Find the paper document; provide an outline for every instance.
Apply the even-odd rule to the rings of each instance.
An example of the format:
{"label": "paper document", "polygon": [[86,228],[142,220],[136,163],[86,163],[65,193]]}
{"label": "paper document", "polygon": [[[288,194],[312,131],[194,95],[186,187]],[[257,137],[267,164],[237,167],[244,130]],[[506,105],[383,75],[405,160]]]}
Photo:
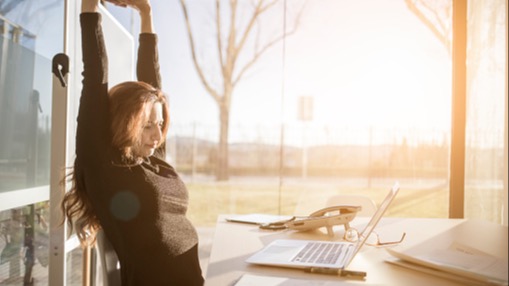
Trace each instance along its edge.
{"label": "paper document", "polygon": [[455,242],[447,250],[436,250],[429,253],[420,255],[417,258],[439,265],[461,269],[481,275],[507,281],[508,277],[508,262],[496,257],[484,253],[476,249]]}
{"label": "paper document", "polygon": [[417,264],[393,257],[391,257],[386,259],[386,262],[403,267],[421,272],[429,274],[447,279],[455,281],[463,285],[476,286],[485,286],[489,284],[484,281],[480,281],[476,280],[466,277],[454,274],[454,273],[443,271],[433,268],[424,266],[421,264]]}
{"label": "paper document", "polygon": [[245,274],[240,277],[240,279],[233,285],[238,286],[261,286],[259,285],[268,286],[330,286],[353,285],[360,285],[358,284],[350,283],[346,281],[336,280],[332,281],[326,281],[302,279],[295,279],[284,277],[278,277],[266,276],[249,274]]}
{"label": "paper document", "polygon": [[450,246],[445,249],[434,249],[426,252],[410,254],[403,252],[399,252],[393,249],[386,249],[392,255],[403,260],[419,264],[439,270],[448,272],[467,277],[488,283],[500,284],[503,285],[507,284],[508,278],[508,261],[482,252],[477,249],[461,244],[457,242],[453,242]]}
{"label": "paper document", "polygon": [[227,221],[232,222],[255,224],[261,225],[259,224],[262,224],[273,223],[283,221],[285,221],[293,218],[293,216],[262,214],[254,213],[252,214],[236,215],[229,217],[226,218]]}

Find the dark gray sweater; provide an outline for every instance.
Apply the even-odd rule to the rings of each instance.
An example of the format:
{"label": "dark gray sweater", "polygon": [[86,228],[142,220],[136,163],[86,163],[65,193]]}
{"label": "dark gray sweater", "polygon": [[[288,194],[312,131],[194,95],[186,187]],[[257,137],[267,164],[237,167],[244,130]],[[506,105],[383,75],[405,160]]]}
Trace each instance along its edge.
{"label": "dark gray sweater", "polygon": [[[84,69],[83,74],[83,88],[80,100],[76,141],[76,157],[75,170],[79,184],[83,184],[86,189],[94,210],[107,236],[118,255],[121,267],[122,285],[199,285],[203,284],[196,248],[198,241],[196,230],[186,217],[188,202],[188,191],[172,166],[164,161],[164,149],[158,150],[157,155],[147,158],[140,164],[128,166],[121,164],[119,152],[111,147],[111,136],[108,108],[108,75],[107,58],[101,26],[101,15],[97,13],[82,13],[80,18],[82,31],[82,45]],[[159,89],[161,85],[159,71],[156,34],[140,34],[137,64],[137,79],[149,83]]]}

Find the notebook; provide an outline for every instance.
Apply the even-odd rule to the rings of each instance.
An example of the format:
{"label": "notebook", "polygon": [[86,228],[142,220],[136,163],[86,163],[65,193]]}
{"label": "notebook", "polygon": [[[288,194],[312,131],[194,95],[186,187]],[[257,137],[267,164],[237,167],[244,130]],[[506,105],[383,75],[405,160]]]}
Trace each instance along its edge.
{"label": "notebook", "polygon": [[367,239],[380,220],[399,191],[399,184],[397,181],[391,189],[378,209],[362,232],[360,240],[356,242],[338,241],[323,241],[307,240],[281,239],[275,240],[265,247],[248,258],[246,262],[253,264],[295,268],[326,268],[343,269],[347,267],[364,244]]}

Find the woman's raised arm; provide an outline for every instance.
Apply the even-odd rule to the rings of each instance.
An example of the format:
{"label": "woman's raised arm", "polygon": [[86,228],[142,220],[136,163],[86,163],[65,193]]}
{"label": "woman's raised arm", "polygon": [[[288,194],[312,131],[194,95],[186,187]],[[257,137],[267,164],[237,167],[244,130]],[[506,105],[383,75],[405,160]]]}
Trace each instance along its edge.
{"label": "woman's raised arm", "polygon": [[99,162],[95,158],[101,158],[109,147],[111,142],[110,135],[109,117],[108,102],[108,61],[101,24],[101,15],[98,11],[99,5],[99,0],[82,0],[82,12],[80,16],[83,70],[82,89],[79,107],[76,140],[76,154],[82,164],[86,163],[90,166]]}
{"label": "woman's raised arm", "polygon": [[155,33],[152,16],[152,9],[149,1],[147,0],[135,0],[136,3],[134,7],[138,10],[140,14],[141,28],[141,33]]}
{"label": "woman's raised arm", "polygon": [[158,52],[157,43],[158,38],[154,30],[152,14],[152,9],[149,0],[129,0],[135,3],[133,7],[140,12],[140,22],[141,22],[138,53],[137,68],[137,76],[138,80],[151,84],[154,88],[162,89]]}

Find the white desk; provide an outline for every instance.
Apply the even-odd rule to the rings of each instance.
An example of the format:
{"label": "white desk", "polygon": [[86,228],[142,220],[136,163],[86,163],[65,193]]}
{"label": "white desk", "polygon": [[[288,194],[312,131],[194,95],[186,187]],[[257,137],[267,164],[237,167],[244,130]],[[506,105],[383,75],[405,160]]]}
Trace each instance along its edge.
{"label": "white desk", "polygon": [[[260,230],[256,225],[226,222],[226,215],[221,215],[218,219],[208,267],[206,275],[206,286],[222,286],[231,285],[242,275],[246,273],[258,275],[285,277],[312,280],[346,281],[357,284],[398,285],[463,285],[454,281],[387,263],[385,259],[392,256],[384,249],[365,245],[353,260],[348,269],[352,270],[367,271],[367,276],[364,281],[346,280],[335,276],[320,274],[307,273],[301,270],[253,265],[244,262],[248,257],[275,239],[283,238],[302,239],[331,240],[324,229],[311,232],[281,231]],[[403,232],[407,233],[404,243],[400,247],[411,246],[428,239],[435,237],[444,238],[444,233],[453,233],[463,243],[468,244],[496,256],[507,258],[508,248],[507,227],[503,228],[495,224],[475,221],[468,221],[468,230],[463,227],[467,221],[456,219],[383,218],[375,230],[379,233],[382,241],[389,241],[398,240]],[[367,218],[357,217],[350,225],[361,230],[367,222]],[[344,231],[343,226],[336,226],[334,240],[340,240]]]}

